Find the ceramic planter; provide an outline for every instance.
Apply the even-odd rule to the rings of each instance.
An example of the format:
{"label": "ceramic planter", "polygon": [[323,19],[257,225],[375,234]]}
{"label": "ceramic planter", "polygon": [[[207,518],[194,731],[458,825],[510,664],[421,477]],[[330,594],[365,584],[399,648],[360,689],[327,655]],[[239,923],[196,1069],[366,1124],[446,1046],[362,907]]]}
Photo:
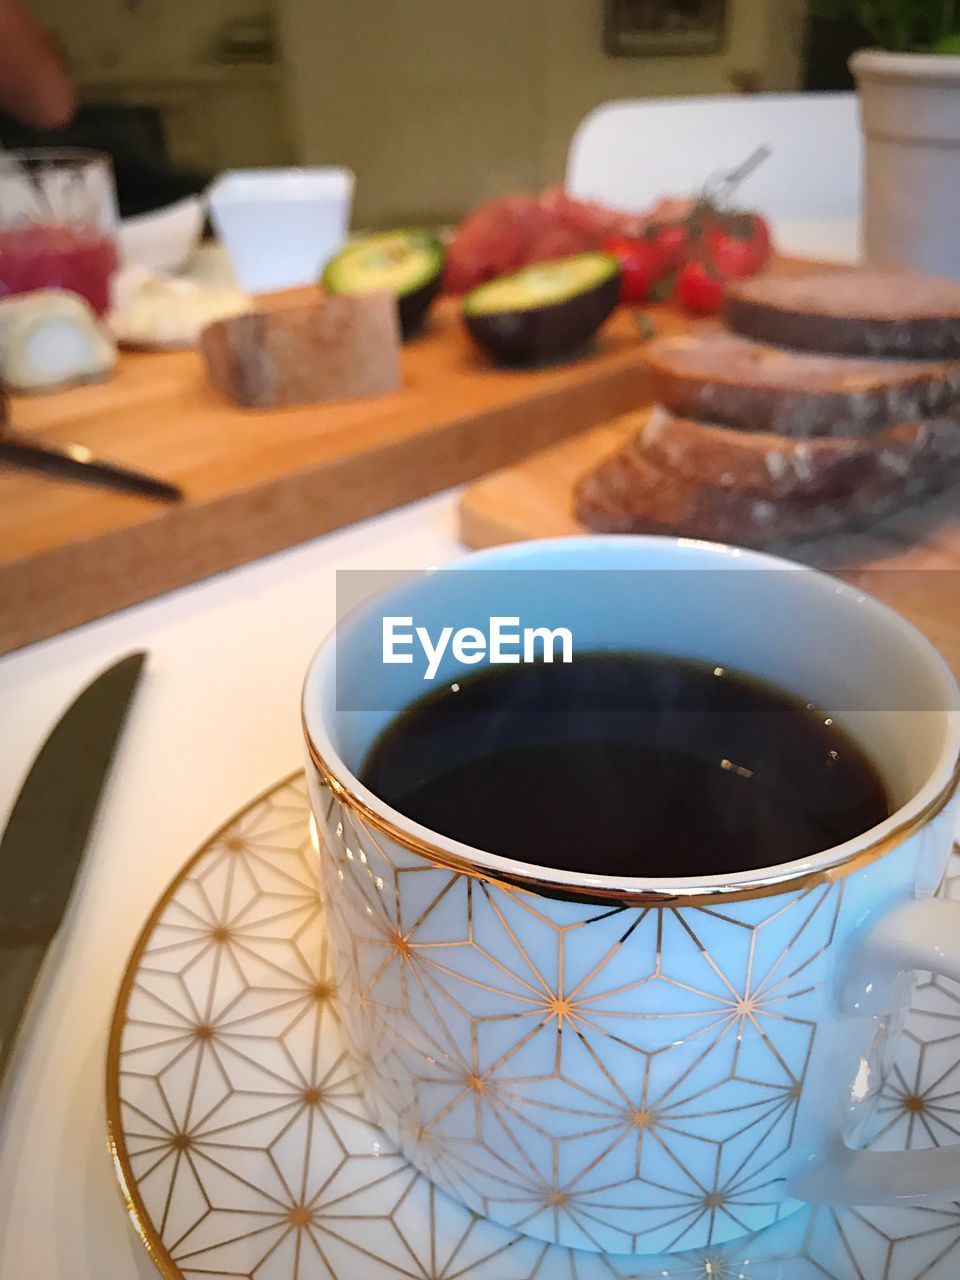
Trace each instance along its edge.
{"label": "ceramic planter", "polygon": [[960,56],[891,53],[865,49],[854,54],[850,64],[860,90],[865,141],[864,232],[866,258],[874,263],[907,267],[960,280]]}

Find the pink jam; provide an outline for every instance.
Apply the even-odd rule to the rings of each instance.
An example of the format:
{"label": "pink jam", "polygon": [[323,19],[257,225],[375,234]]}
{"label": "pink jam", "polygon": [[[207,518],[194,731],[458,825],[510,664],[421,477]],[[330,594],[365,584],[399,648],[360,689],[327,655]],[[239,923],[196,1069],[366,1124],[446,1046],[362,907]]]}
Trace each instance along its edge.
{"label": "pink jam", "polygon": [[116,248],[112,238],[96,227],[76,227],[61,223],[31,225],[0,230],[0,298],[44,288],[61,288],[82,295],[100,315],[107,311],[110,300],[110,280],[118,264]]}

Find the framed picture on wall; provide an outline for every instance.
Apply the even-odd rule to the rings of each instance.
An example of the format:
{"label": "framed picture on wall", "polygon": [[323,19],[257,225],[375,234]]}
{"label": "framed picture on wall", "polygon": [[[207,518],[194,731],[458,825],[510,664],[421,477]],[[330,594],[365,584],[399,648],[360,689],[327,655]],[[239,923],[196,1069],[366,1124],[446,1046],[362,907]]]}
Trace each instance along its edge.
{"label": "framed picture on wall", "polygon": [[646,56],[662,54],[712,54],[721,50],[726,42],[727,0],[605,0],[605,45],[610,56]]}

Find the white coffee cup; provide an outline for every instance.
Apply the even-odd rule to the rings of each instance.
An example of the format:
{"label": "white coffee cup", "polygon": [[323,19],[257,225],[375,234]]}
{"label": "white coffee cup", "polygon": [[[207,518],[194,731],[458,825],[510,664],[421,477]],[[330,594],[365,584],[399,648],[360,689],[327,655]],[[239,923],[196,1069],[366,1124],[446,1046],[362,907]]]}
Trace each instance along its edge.
{"label": "white coffee cup", "polygon": [[[948,665],[916,629],[868,596],[829,577],[761,554],[685,540],[601,537],[547,541],[497,549],[391,587],[346,617],[318,651],[306,678],[303,709],[321,881],[345,1027],[381,1124],[415,1166],[482,1215],[546,1240],[611,1253],[662,1252],[707,1246],[761,1229],[805,1201],[880,1204],[960,1191],[960,1147],[902,1153],[862,1152],[855,1147],[881,1087],[909,974],[928,969],[960,980],[960,906],[933,898],[957,832],[960,745],[960,693]],[[383,619],[405,616],[431,633],[509,614],[532,626],[569,626],[579,649],[662,652],[748,672],[835,712],[883,772],[896,810],[886,821],[841,845],[786,864],[771,847],[768,867],[723,875],[623,879],[532,865],[471,848],[413,823],[369,791],[357,778],[366,752],[384,726],[425,690],[422,665],[383,663]],[[447,652],[435,683],[453,682],[475,670]]]}

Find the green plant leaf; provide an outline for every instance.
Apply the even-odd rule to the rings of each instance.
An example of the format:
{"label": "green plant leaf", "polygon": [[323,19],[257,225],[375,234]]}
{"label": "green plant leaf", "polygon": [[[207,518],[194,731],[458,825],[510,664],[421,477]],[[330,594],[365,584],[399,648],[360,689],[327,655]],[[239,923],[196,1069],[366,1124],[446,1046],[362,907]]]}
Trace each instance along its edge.
{"label": "green plant leaf", "polygon": [[855,11],[856,5],[855,0],[808,0],[809,7],[814,14],[828,20],[838,20],[849,15]]}
{"label": "green plant leaf", "polygon": [[675,290],[677,279],[677,273],[674,273],[655,284],[651,290],[649,297],[651,302],[663,302],[669,300]]}
{"label": "green plant leaf", "polygon": [[648,341],[655,337],[657,332],[656,327],[643,310],[636,309],[633,314],[635,325],[641,336],[644,341]]}
{"label": "green plant leaf", "polygon": [[893,52],[928,51],[944,47],[943,42],[960,31],[960,0],[807,0],[812,13],[829,20],[836,20],[853,15],[879,46]]}

